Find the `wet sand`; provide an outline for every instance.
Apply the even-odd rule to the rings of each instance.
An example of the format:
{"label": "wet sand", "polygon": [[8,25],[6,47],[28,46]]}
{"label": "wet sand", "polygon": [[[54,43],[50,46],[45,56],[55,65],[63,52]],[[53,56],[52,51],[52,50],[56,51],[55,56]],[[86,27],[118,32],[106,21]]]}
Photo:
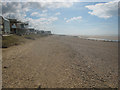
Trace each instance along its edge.
{"label": "wet sand", "polygon": [[3,77],[2,75],[3,83],[3,88],[35,88],[33,87],[38,88],[39,86],[42,88],[74,88],[94,88],[92,87],[101,88],[110,88],[108,87],[114,88],[118,87],[118,46],[117,42],[111,42],[95,41],[82,39],[77,37],[67,36],[62,36],[54,35],[52,36],[45,37],[22,45],[15,46],[5,49],[3,49],[3,60],[2,65]]}

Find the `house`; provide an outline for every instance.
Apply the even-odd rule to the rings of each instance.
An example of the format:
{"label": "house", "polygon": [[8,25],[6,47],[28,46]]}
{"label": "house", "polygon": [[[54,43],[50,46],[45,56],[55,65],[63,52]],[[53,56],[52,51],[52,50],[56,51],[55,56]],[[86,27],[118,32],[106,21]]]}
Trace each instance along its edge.
{"label": "house", "polygon": [[37,34],[38,30],[34,30],[34,34]]}
{"label": "house", "polygon": [[1,16],[0,17],[0,34],[10,34],[10,24],[9,20]]}
{"label": "house", "polygon": [[2,35],[3,24],[2,20],[2,16],[0,16],[0,35]]}
{"label": "house", "polygon": [[18,23],[17,26],[17,30],[16,34],[19,35],[24,35],[28,33],[27,30],[28,32],[28,23],[20,22],[22,23]]}
{"label": "house", "polygon": [[37,34],[44,34],[44,30],[40,30],[40,32],[38,29]]}
{"label": "house", "polygon": [[51,35],[51,31],[44,31],[45,34],[50,35]]}
{"label": "house", "polygon": [[19,21],[16,19],[9,19],[10,23],[10,27],[12,35],[13,34],[22,35],[27,34],[28,27],[28,23],[23,22]]}
{"label": "house", "polygon": [[35,29],[33,28],[28,28],[29,32],[29,34],[35,34]]}
{"label": "house", "polygon": [[10,26],[11,34],[16,34],[17,30],[17,24],[21,22],[16,20],[18,19],[9,19],[10,23]]}

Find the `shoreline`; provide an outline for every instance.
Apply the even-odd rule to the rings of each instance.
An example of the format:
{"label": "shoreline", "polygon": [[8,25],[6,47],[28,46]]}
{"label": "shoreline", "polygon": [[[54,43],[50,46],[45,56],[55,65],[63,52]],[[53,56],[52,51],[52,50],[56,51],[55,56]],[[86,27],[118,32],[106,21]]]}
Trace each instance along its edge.
{"label": "shoreline", "polygon": [[118,42],[119,40],[118,41],[118,36],[104,35],[106,36],[102,35],[93,35],[89,36],[79,36],[80,38],[84,38],[90,40],[100,41],[113,42]]}
{"label": "shoreline", "polygon": [[76,37],[87,40],[97,41],[110,42],[118,42],[119,41],[117,36],[93,36],[95,35],[91,36],[87,36],[83,35],[84,36],[76,35],[58,35],[61,36],[67,36]]}
{"label": "shoreline", "polygon": [[[100,38],[81,38],[83,39],[90,40],[97,41],[110,42],[118,42],[120,40],[114,40],[108,39],[104,38],[106,39]],[[77,36],[80,38],[82,37]]]}

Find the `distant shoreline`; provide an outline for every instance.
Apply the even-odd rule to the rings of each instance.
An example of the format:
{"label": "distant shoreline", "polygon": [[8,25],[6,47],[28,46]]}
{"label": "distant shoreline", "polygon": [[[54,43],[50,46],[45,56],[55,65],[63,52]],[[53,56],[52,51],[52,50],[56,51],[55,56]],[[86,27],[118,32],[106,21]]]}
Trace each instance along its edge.
{"label": "distant shoreline", "polygon": [[97,37],[99,38],[96,38],[92,37],[94,38],[90,37],[86,37],[88,38],[82,37],[77,36],[80,38],[86,39],[89,40],[99,41],[112,42],[116,42],[120,41],[116,39],[117,40],[114,39],[104,38],[100,37],[102,38]]}
{"label": "distant shoreline", "polygon": [[111,42],[118,42],[119,40],[118,41],[118,36],[112,36],[108,35],[104,36],[100,35],[62,35],[62,34],[59,36],[71,36],[80,38],[88,40],[100,41]]}

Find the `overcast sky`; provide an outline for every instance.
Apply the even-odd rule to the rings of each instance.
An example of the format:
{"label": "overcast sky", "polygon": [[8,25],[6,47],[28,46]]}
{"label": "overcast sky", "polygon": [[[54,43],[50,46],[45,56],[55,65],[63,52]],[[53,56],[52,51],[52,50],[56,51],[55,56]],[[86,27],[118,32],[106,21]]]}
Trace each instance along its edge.
{"label": "overcast sky", "polygon": [[118,33],[118,3],[115,1],[106,0],[109,2],[6,2],[2,2],[2,14],[4,17],[8,17],[17,18],[18,20],[27,21],[29,22],[30,27],[33,27],[40,30],[44,29],[47,30],[51,30],[53,33],[58,34],[77,35],[117,35]]}

